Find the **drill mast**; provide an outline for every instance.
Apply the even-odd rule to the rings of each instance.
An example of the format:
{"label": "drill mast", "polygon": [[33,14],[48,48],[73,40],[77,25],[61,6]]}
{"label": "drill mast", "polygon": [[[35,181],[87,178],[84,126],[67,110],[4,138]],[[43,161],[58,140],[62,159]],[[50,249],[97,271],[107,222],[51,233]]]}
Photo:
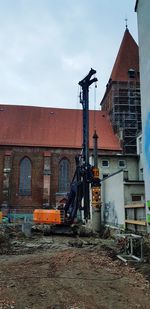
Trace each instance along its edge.
{"label": "drill mast", "polygon": [[90,193],[89,186],[91,175],[91,168],[89,162],[89,87],[95,82],[97,82],[97,78],[95,77],[91,79],[91,78],[96,72],[95,70],[91,68],[91,69],[86,77],[79,82],[80,87],[81,85],[82,91],[80,97],[80,103],[82,104],[83,112],[83,164],[84,168],[83,179],[83,186],[84,206],[84,217],[87,221],[90,217]]}

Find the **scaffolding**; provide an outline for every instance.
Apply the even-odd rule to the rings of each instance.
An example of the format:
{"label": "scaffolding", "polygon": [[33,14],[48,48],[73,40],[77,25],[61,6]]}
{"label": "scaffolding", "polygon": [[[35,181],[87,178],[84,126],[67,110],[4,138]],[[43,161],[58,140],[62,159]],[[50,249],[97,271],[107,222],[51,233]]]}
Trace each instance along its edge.
{"label": "scaffolding", "polygon": [[113,128],[115,133],[118,135],[122,145],[124,153],[132,154],[136,153],[136,137],[138,132],[141,131],[141,114],[140,91],[140,84],[136,81],[130,80],[126,82],[112,82],[111,89],[110,88],[109,102],[111,99],[111,105],[106,103],[107,109],[109,113]]}

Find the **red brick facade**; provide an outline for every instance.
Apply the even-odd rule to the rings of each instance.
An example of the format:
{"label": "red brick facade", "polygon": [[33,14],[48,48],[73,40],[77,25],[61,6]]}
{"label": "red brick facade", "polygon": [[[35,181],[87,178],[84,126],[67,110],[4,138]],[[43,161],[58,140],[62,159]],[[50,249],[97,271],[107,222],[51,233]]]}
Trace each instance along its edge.
{"label": "red brick facade", "polygon": [[[55,207],[59,200],[63,200],[65,194],[69,189],[70,184],[75,171],[75,156],[80,153],[83,141],[83,137],[82,110],[78,110],[50,108],[26,106],[1,105],[0,122],[1,122],[0,139],[0,207],[7,210],[16,209],[16,212],[32,213],[34,208],[49,207]],[[99,136],[98,143],[98,151],[108,153],[122,152],[119,142],[112,129],[107,112],[95,111],[89,111],[89,146],[92,152],[93,146],[93,137],[94,127],[96,127],[97,135]]]}
{"label": "red brick facade", "polygon": [[0,189],[1,187],[0,192],[0,206],[2,203],[3,197],[2,196],[2,192],[3,178],[3,172],[4,158],[4,153],[1,149],[0,151]]}
{"label": "red brick facade", "polygon": [[[21,147],[12,147],[12,168],[10,172],[9,192],[8,205],[9,209],[16,209],[17,212],[31,212],[35,208],[39,208],[43,206],[43,195],[44,163],[44,153],[49,150],[43,148]],[[59,163],[63,157],[68,158],[70,165],[69,177],[70,183],[73,176],[75,169],[75,155],[79,153],[80,150],[62,149],[50,149],[51,156],[50,157],[50,207],[55,206],[56,204],[56,193],[58,193],[58,181]],[[31,186],[31,196],[21,196],[19,193],[19,186],[20,164],[21,160],[25,157],[30,159],[32,167]],[[0,194],[0,205],[6,204],[6,199],[4,195],[4,187],[3,183],[4,179],[4,161],[6,153],[7,147],[3,147],[0,151],[0,188],[1,186]]]}

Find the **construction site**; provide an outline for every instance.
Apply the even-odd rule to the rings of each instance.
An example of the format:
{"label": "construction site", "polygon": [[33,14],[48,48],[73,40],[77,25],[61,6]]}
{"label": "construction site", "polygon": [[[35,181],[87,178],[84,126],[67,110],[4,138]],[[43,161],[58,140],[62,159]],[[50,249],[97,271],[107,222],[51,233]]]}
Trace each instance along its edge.
{"label": "construction site", "polygon": [[[149,57],[149,49],[147,44],[148,55],[146,63],[145,56],[146,44],[143,44],[143,33],[147,34],[147,41],[150,39],[146,29],[149,18],[148,9],[140,4],[145,2],[137,0],[135,8],[139,17],[139,28],[145,26],[141,31],[141,68],[139,64],[139,48],[129,31],[127,19],[124,33],[118,53],[103,96],[101,100],[99,109],[90,109],[90,99],[89,92],[94,89],[94,106],[96,102],[96,95],[98,78],[96,70],[91,68],[86,76],[78,82],[78,100],[81,108],[63,108],[26,105],[0,104],[0,121],[1,125],[0,134],[0,309],[137,309],[150,309],[150,198],[149,193],[150,175],[149,152],[150,146],[150,133],[149,90],[147,73],[150,68],[147,64]],[[65,65],[74,65],[73,61],[64,58]]]}
{"label": "construction site", "polygon": [[[141,262],[130,260],[125,262],[120,260],[117,256],[123,248],[123,242],[117,241],[116,237],[110,236],[108,230],[100,237],[99,235],[79,236],[55,236],[57,235],[45,236],[39,232],[38,235],[33,231],[32,235],[28,238],[20,231],[18,226],[4,226],[0,231],[0,308],[38,308],[69,309],[122,308],[124,309],[129,308],[149,308],[149,304],[150,290],[149,291],[150,269],[149,240],[145,239],[143,257]],[[139,249],[136,248],[136,254],[139,254]]]}
{"label": "construction site", "polygon": [[70,192],[55,208],[41,207],[33,210],[32,216],[24,212],[18,216],[13,213],[13,217],[6,210],[1,213],[0,238],[0,308],[21,308],[29,309],[34,308],[68,309],[123,308],[149,308],[149,300],[150,294],[149,285],[150,275],[149,277],[150,243],[149,237],[141,233],[134,234],[121,228],[112,228],[104,224],[101,208],[102,204],[101,183],[98,165],[98,151],[96,130],[93,136],[94,141],[93,166],[89,161],[89,115],[88,106],[89,102],[88,93],[89,86],[97,81],[95,75],[96,71],[91,69],[87,76],[78,83],[82,88],[80,99],[83,106],[83,149],[82,156],[76,156],[76,169],[70,185]]}

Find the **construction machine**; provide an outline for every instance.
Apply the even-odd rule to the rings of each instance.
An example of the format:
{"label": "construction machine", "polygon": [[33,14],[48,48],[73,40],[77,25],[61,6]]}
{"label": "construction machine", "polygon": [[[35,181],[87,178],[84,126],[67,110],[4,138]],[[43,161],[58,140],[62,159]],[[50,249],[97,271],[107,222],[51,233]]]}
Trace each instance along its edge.
{"label": "construction machine", "polygon": [[56,209],[35,209],[33,214],[34,222],[40,224],[46,224],[58,226],[69,226],[73,224],[75,219],[77,216],[77,211],[80,210],[84,212],[84,216],[83,221],[86,222],[90,219],[90,196],[92,197],[91,202],[93,207],[98,208],[100,207],[100,187],[101,187],[99,175],[99,171],[97,165],[96,150],[95,148],[95,153],[94,168],[89,163],[89,86],[97,81],[97,77],[91,78],[96,72],[95,70],[91,69],[87,76],[79,82],[79,84],[82,90],[80,94],[80,102],[83,108],[83,141],[82,154],[75,157],[76,165],[76,169],[72,181],[70,185],[70,191],[67,196],[67,200],[64,206],[60,206]]}

